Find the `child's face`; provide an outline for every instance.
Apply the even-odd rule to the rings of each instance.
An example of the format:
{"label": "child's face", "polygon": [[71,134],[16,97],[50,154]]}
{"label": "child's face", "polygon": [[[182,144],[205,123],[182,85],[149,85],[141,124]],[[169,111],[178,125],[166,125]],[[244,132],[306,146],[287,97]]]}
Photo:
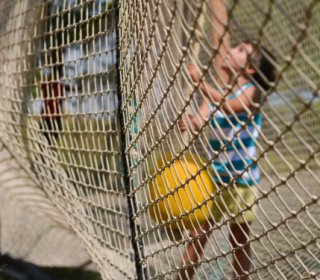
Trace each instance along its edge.
{"label": "child's face", "polygon": [[252,45],[248,43],[240,43],[240,44],[230,49],[228,54],[225,59],[224,66],[225,67],[234,72],[240,73],[244,71],[244,69],[246,73],[250,67],[248,63],[248,59],[250,55],[253,51],[254,50]]}

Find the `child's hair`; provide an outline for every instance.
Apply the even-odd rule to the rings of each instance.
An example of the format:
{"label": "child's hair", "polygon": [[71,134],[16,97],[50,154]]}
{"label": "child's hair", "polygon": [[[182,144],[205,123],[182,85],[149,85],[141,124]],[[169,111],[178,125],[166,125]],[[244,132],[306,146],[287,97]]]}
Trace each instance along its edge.
{"label": "child's hair", "polygon": [[271,88],[272,84],[276,79],[276,69],[274,65],[276,61],[275,57],[264,47],[258,44],[256,40],[245,40],[244,43],[252,45],[253,51],[249,56],[249,60],[250,66],[255,69],[255,73],[251,75],[253,82],[255,83],[265,91],[267,91]]}

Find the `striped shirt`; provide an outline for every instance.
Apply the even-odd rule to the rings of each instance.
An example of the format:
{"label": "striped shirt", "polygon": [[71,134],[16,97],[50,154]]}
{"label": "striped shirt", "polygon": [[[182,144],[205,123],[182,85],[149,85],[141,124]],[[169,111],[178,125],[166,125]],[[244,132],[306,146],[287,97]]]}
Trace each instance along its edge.
{"label": "striped shirt", "polygon": [[[226,114],[216,109],[214,105],[210,104],[211,113],[214,112],[210,121],[211,129],[211,134],[209,139],[211,148],[210,153],[213,160],[212,167],[215,172],[215,182],[221,182],[228,183],[234,178],[236,183],[242,185],[251,186],[260,181],[260,170],[256,163],[254,163],[257,155],[256,146],[256,141],[259,135],[262,123],[262,117],[261,113],[256,114],[252,114],[249,112],[243,112],[235,114]],[[255,86],[251,83],[247,83],[234,93],[229,96],[229,98],[234,99],[250,87]]]}

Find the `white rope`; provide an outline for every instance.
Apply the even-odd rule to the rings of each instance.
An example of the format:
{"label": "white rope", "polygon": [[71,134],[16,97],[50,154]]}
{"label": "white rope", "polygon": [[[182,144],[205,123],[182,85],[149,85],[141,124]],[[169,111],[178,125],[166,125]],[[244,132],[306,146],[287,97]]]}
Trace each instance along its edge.
{"label": "white rope", "polygon": [[[172,279],[192,274],[194,279],[241,279],[241,273],[250,279],[316,279],[320,274],[318,239],[320,235],[319,214],[319,89],[320,59],[319,18],[320,7],[317,0],[303,1],[200,0],[194,1],[118,1],[119,7],[112,1],[63,1],[3,0],[0,4],[1,21],[0,34],[0,136],[1,140],[0,163],[1,198],[0,217],[0,249],[38,264],[60,265],[49,243],[61,246],[61,259],[73,267],[91,259],[104,279],[135,279],[135,267],[142,267],[146,273],[137,277],[152,279]],[[257,49],[265,46],[276,59],[266,56],[276,69],[278,74],[270,90],[262,91],[260,101],[245,99],[237,86],[245,78],[224,54],[229,34],[233,45],[255,37]],[[121,159],[120,113],[124,121],[125,142],[124,153],[127,158],[130,193],[125,192],[123,163]],[[211,91],[224,93],[223,100],[217,101],[214,93],[208,98],[212,107],[206,116],[200,114],[204,94]],[[237,92],[243,115],[228,109],[230,95]],[[218,65],[222,60],[235,77],[226,85]],[[196,131],[181,131],[181,120],[192,114]],[[135,227],[137,252],[132,249],[129,214]],[[187,67],[190,63],[197,66],[200,76],[194,83]],[[253,140],[256,153],[243,140],[244,134]],[[133,214],[127,210],[128,196],[136,205]],[[261,181],[251,173],[255,164],[260,168]],[[232,157],[241,161],[250,159],[251,164],[246,163],[239,169]],[[9,238],[14,229],[18,229],[21,238]],[[68,253],[66,242],[75,250],[73,256]],[[251,80],[261,91],[261,85],[251,76]],[[218,116],[224,117],[224,127],[218,122]],[[262,119],[262,129],[257,120],[258,112]],[[32,252],[32,242],[37,242],[37,248]],[[123,99],[119,109],[118,92]],[[48,230],[54,228],[56,240]],[[119,41],[115,40],[117,28],[119,32]],[[79,239],[86,252],[79,247]],[[117,50],[120,55],[117,68]],[[120,18],[116,23],[116,10]],[[36,219],[35,227],[29,225]]]}

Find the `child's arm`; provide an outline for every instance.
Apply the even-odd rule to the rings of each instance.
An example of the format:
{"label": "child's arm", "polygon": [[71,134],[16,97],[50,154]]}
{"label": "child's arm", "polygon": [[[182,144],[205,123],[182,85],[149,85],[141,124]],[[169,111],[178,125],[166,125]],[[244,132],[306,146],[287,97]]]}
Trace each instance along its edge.
{"label": "child's arm", "polygon": [[251,87],[245,90],[239,95],[235,98],[231,99],[230,97],[223,95],[207,83],[202,81],[199,85],[201,91],[210,99],[218,103],[225,112],[230,114],[235,113],[246,112],[249,108],[249,110],[254,108],[254,104],[258,102],[258,95],[256,91],[255,87]]}
{"label": "child's arm", "polygon": [[229,79],[229,75],[223,67],[223,61],[227,55],[229,50],[231,46],[230,34],[226,29],[228,22],[228,15],[226,5],[227,0],[211,0],[212,16],[212,29],[213,47],[218,50],[214,60],[214,65],[217,77],[222,87],[227,84]]}
{"label": "child's arm", "polygon": [[254,103],[258,103],[258,95],[254,86],[247,89],[240,95],[233,99],[227,96],[223,96],[222,94],[207,83],[203,81],[199,81],[201,76],[196,66],[194,65],[188,65],[188,70],[191,77],[193,81],[199,85],[199,90],[203,93],[204,97],[215,102],[219,104],[224,111],[228,113],[235,113],[244,112],[248,109],[252,109]]}
{"label": "child's arm", "polygon": [[208,120],[209,116],[210,109],[209,105],[209,101],[207,98],[203,98],[198,110],[197,115],[192,115],[190,114],[186,117],[178,121],[178,125],[181,131],[183,132],[187,130],[188,130],[192,133],[194,133],[200,130],[206,120]]}

